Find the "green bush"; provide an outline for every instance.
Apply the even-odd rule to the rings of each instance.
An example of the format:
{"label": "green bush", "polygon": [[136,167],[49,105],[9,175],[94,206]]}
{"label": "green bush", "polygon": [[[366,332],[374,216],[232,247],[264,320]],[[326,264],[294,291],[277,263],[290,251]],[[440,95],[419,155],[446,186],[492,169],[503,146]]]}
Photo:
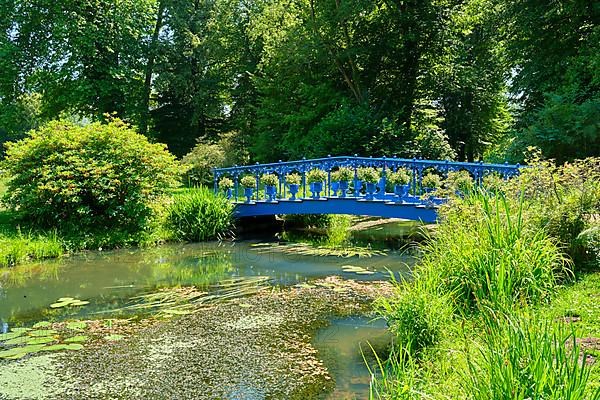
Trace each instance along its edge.
{"label": "green bush", "polygon": [[219,188],[224,189],[230,189],[234,187],[234,183],[231,179],[227,177],[224,177],[219,180]]}
{"label": "green bush", "polygon": [[178,166],[174,157],[160,144],[151,144],[146,137],[138,134],[120,120],[114,120],[106,124],[96,123],[80,126],[64,121],[55,121],[29,133],[27,138],[17,142],[7,144],[6,158],[3,164],[9,175],[8,191],[4,198],[5,203],[29,222],[39,226],[79,231],[116,229],[134,232],[141,230],[147,225],[152,213],[151,204],[175,184]]}
{"label": "green bush", "polygon": [[447,177],[445,183],[446,188],[452,191],[458,191],[464,194],[466,194],[473,191],[475,183],[469,172],[462,170],[464,171],[453,171],[449,172]]}
{"label": "green bush", "polygon": [[586,391],[590,382],[590,368],[585,361],[581,347],[577,344],[573,332],[561,324],[540,321],[530,317],[514,317],[486,315],[485,322],[486,328],[483,333],[483,342],[474,354],[469,355],[467,372],[464,377],[464,392],[469,394],[469,398],[475,400],[502,399],[521,399],[576,400],[581,399],[596,400],[600,399],[600,389],[590,392]]}
{"label": "green bush", "polygon": [[433,189],[438,188],[441,186],[441,178],[437,175],[433,173],[429,173],[422,177],[422,179],[421,183],[424,188],[429,188]]}
{"label": "green bush", "polygon": [[260,179],[260,181],[263,185],[270,186],[276,186],[278,183],[278,179],[277,175],[273,174],[263,174]]}
{"label": "green bush", "polygon": [[173,202],[168,208],[166,218],[166,227],[174,238],[178,240],[193,241],[202,241],[220,238],[229,232],[232,226],[233,212],[233,205],[223,196],[214,194],[212,190],[205,187],[200,187],[195,189],[188,189],[178,194],[174,197]]}

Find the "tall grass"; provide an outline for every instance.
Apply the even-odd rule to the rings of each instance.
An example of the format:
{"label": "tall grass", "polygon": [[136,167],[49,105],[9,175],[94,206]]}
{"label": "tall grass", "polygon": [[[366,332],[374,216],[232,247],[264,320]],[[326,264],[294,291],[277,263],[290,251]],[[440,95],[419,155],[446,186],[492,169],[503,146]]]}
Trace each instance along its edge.
{"label": "tall grass", "polygon": [[174,238],[178,240],[193,241],[203,241],[218,238],[229,232],[232,226],[233,212],[233,205],[224,197],[220,195],[215,195],[213,191],[205,187],[200,187],[193,189],[188,189],[174,196],[173,202],[169,207],[166,214],[166,227]]}
{"label": "tall grass", "polygon": [[569,274],[568,263],[557,243],[542,230],[530,229],[523,220],[523,203],[512,202],[501,196],[491,197],[483,192],[466,199],[467,207],[459,205],[454,210],[448,211],[434,238],[424,249],[424,256],[416,274],[426,276],[429,281],[442,286],[445,292],[451,295],[457,311],[466,315],[477,313],[483,306],[497,310],[509,310],[517,304],[539,304],[549,300],[559,281]]}
{"label": "tall grass", "polygon": [[484,316],[485,327],[482,342],[475,352],[468,352],[468,368],[464,376],[464,390],[472,400],[510,399],[577,400],[581,399],[596,400],[600,399],[600,389],[589,390],[590,367],[585,363],[585,355],[576,341],[574,333],[561,324],[543,321],[531,316],[514,317],[491,312]]}
{"label": "tall grass", "polygon": [[39,260],[49,258],[54,258],[58,257],[64,253],[64,248],[62,243],[55,234],[45,235],[23,234],[20,231],[18,234],[8,236],[0,235],[0,267],[10,267],[23,262],[31,260]]}

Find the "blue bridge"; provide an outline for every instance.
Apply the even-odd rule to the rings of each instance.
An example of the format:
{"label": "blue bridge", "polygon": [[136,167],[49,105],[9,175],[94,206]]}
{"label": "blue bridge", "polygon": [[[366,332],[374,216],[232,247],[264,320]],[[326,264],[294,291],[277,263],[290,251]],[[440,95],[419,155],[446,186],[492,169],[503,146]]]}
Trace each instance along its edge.
{"label": "blue bridge", "polygon": [[235,216],[242,217],[287,214],[344,214],[400,218],[432,223],[437,221],[437,209],[446,199],[434,189],[443,185],[444,179],[461,171],[475,185],[480,185],[490,176],[500,179],[507,179],[519,173],[520,165],[459,162],[415,159],[338,156],[314,159],[230,167],[214,169],[214,187],[216,192],[222,191],[235,205]]}

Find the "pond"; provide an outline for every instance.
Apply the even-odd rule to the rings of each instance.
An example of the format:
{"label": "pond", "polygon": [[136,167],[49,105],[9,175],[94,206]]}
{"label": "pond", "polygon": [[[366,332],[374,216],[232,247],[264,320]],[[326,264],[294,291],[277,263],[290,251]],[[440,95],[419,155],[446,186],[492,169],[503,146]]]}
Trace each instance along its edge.
{"label": "pond", "polygon": [[[0,333],[13,327],[30,326],[41,320],[89,319],[123,316],[123,307],[130,304],[132,297],[164,288],[194,286],[209,293],[218,289],[218,284],[233,279],[264,277],[268,285],[283,287],[301,284],[309,285],[312,280],[334,276],[359,281],[387,280],[390,274],[407,275],[415,257],[401,251],[387,250],[384,254],[371,257],[345,257],[313,255],[269,241],[244,240],[246,241],[167,245],[156,248],[87,253],[58,260],[20,266],[0,276]],[[373,325],[363,318],[332,319],[330,326],[318,331],[313,342],[337,385],[330,399],[364,398],[368,392],[369,372],[363,362],[360,343],[364,346],[365,342],[387,343],[386,328],[381,321]],[[84,307],[50,307],[56,300],[65,296],[90,302]],[[381,235],[381,227],[371,228]],[[394,226],[389,229],[404,231]],[[383,234],[388,241],[390,234]]]}

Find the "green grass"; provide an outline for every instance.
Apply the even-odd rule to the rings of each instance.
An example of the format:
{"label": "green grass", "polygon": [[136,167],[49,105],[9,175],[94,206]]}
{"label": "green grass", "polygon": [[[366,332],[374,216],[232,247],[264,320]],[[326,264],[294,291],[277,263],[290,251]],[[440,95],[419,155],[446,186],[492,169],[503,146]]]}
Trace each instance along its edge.
{"label": "green grass", "polygon": [[[423,257],[415,269],[413,284],[398,285],[396,294],[390,299],[379,301],[379,310],[397,336],[393,355],[381,364],[382,378],[373,382],[372,399],[414,399],[423,398],[446,399],[600,399],[598,362],[591,366],[580,362],[580,352],[586,351],[597,357],[600,350],[600,273],[596,272],[572,284],[568,263],[557,241],[531,222],[519,200],[481,194],[475,194],[442,211],[443,221],[423,250]],[[568,316],[581,318],[578,322],[564,321]],[[454,310],[453,318],[446,317],[448,309]],[[582,342],[574,338],[587,338]]]}
{"label": "green grass", "polygon": [[231,202],[221,195],[215,195],[212,189],[204,187],[200,187],[195,189],[191,189],[178,193],[173,199],[166,212],[166,227],[171,233],[173,238],[177,240],[190,241],[202,241],[216,239],[228,233],[232,226],[233,212],[233,206]]}

